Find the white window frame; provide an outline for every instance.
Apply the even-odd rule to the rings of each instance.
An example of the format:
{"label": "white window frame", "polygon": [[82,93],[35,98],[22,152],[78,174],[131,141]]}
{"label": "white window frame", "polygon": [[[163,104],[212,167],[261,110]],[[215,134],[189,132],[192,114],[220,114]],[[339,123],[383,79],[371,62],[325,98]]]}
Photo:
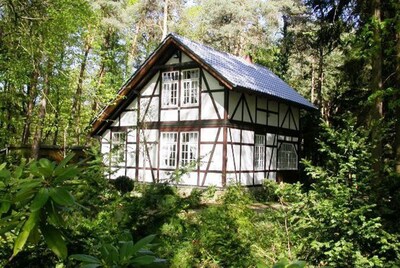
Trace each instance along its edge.
{"label": "white window frame", "polygon": [[295,145],[291,143],[282,142],[278,150],[278,162],[277,164],[278,170],[297,170],[298,168],[298,157]]}
{"label": "white window frame", "polygon": [[197,161],[198,159],[198,141],[199,133],[195,131],[193,132],[194,131],[190,132],[181,132],[180,135],[180,165],[183,166],[190,165],[193,161]]}
{"label": "white window frame", "polygon": [[126,160],[126,145],[127,133],[125,132],[119,131],[117,132],[112,132],[111,135],[111,151],[110,149],[111,157],[111,164],[120,164],[125,162]]}
{"label": "white window frame", "polygon": [[181,91],[181,105],[186,107],[190,106],[194,106],[198,105],[199,101],[199,91],[200,84],[199,80],[200,76],[200,70],[198,69],[188,69],[186,70],[182,70]]}
{"label": "white window frame", "polygon": [[266,155],[265,151],[266,139],[265,135],[257,134],[255,134],[254,139],[255,144],[254,145],[254,166],[255,170],[264,170],[265,166],[265,159]]}
{"label": "white window frame", "polygon": [[160,143],[160,150],[161,148],[160,157],[160,166],[163,168],[171,168],[175,169],[177,166],[178,161],[177,157],[178,141],[178,133],[176,132],[161,132]]}
{"label": "white window frame", "polygon": [[162,107],[177,107],[178,105],[179,93],[179,71],[172,71],[168,72],[163,72],[162,75]]}

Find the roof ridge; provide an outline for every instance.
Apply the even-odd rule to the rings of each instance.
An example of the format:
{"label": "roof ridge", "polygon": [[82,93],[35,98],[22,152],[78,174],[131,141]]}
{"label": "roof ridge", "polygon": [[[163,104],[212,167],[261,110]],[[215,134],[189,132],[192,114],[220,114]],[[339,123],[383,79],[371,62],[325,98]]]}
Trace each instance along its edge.
{"label": "roof ridge", "polygon": [[189,42],[194,43],[201,46],[205,47],[208,49],[210,49],[218,53],[224,54],[228,56],[233,57],[238,60],[247,65],[257,67],[264,69],[270,73],[277,77],[280,77],[273,72],[268,67],[255,62],[250,63],[242,56],[238,56],[225,51],[219,50],[207,44],[201,43],[199,41],[195,41],[188,38],[184,36],[178,34],[174,32],[171,32],[166,38],[169,36],[171,36],[175,38],[179,38],[184,39]]}

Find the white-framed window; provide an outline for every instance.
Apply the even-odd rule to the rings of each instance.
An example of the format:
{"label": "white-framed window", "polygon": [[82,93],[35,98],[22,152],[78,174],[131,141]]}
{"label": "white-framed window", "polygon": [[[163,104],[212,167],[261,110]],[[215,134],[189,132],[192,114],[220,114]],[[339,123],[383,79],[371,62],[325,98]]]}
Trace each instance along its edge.
{"label": "white-framed window", "polygon": [[199,69],[193,69],[189,70],[186,70],[182,71],[182,87],[181,102],[183,106],[189,106],[198,104],[199,92]]}
{"label": "white-framed window", "polygon": [[278,169],[283,170],[297,170],[298,168],[298,158],[296,150],[295,145],[290,143],[282,143],[279,148],[278,151]]}
{"label": "white-framed window", "polygon": [[255,134],[254,162],[254,166],[256,170],[260,170],[264,169],[265,161],[265,135]]}
{"label": "white-framed window", "polygon": [[180,161],[181,165],[186,165],[192,162],[197,160],[198,156],[197,151],[198,153],[198,132],[181,132],[180,148],[181,150],[181,157]]}
{"label": "white-framed window", "polygon": [[176,168],[177,160],[177,138],[178,136],[177,132],[164,132],[162,133],[161,134],[161,159],[160,163],[161,167],[168,168]]}
{"label": "white-framed window", "polygon": [[126,133],[124,132],[112,132],[111,149],[111,158],[112,164],[119,164],[123,162],[125,162],[126,158],[126,145],[125,147],[126,141]]}
{"label": "white-framed window", "polygon": [[179,76],[179,72],[177,71],[173,71],[169,72],[163,72],[162,75],[162,107],[176,107],[178,104],[178,92]]}

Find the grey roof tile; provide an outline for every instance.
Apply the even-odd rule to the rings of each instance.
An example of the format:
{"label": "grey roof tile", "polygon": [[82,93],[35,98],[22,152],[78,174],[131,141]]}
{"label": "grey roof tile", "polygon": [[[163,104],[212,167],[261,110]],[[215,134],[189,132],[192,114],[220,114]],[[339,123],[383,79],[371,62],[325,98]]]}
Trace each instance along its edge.
{"label": "grey roof tile", "polygon": [[243,58],[232,55],[228,53],[218,51],[210,47],[190,40],[176,34],[170,34],[174,39],[190,50],[200,58],[208,65],[227,80],[235,87],[239,87],[263,93],[281,99],[296,103],[309,108],[314,108],[316,107],[276,75],[267,68],[259,65],[250,63]]}

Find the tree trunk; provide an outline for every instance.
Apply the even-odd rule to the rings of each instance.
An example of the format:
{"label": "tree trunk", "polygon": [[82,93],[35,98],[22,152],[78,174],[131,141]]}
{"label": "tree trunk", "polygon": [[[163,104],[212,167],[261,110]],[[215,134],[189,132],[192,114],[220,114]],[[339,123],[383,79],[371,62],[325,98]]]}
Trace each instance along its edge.
{"label": "tree trunk", "polygon": [[381,19],[381,4],[380,0],[371,0],[372,13],[371,15],[373,26],[373,39],[374,43],[372,48],[372,54],[371,63],[372,67],[371,72],[371,80],[370,85],[371,93],[376,95],[370,110],[369,119],[368,123],[371,127],[372,131],[371,135],[373,148],[372,149],[372,156],[374,163],[373,167],[375,172],[381,172],[382,141],[380,127],[380,121],[383,117],[383,108],[382,99],[378,93],[383,90],[382,77],[382,54],[381,33],[380,29]]}
{"label": "tree trunk", "polygon": [[44,87],[42,93],[42,97],[40,102],[39,115],[39,120],[36,129],[32,146],[32,153],[31,157],[34,159],[38,159],[39,155],[40,146],[42,138],[43,127],[46,114],[47,100],[50,90],[49,76],[51,71],[51,66],[48,66],[48,67],[45,73],[44,80]]}
{"label": "tree trunk", "polygon": [[35,65],[35,68],[32,73],[31,76],[30,83],[28,86],[28,102],[25,115],[25,122],[23,131],[22,136],[22,144],[28,144],[28,143],[30,136],[30,129],[32,121],[32,116],[34,108],[34,102],[37,95],[37,85],[38,81],[39,73]]}
{"label": "tree trunk", "polygon": [[86,42],[84,51],[83,58],[80,68],[80,69],[76,91],[73,101],[72,105],[72,109],[70,118],[69,123],[70,126],[74,126],[74,135],[76,138],[76,142],[78,146],[80,143],[80,122],[81,112],[82,98],[83,82],[89,53],[91,49],[91,46],[89,42]]}
{"label": "tree trunk", "polygon": [[[395,110],[395,140],[394,144],[395,158],[395,169],[396,173],[400,174],[400,105],[396,103]],[[395,87],[397,91],[396,97],[397,103],[399,99],[400,101],[400,32],[396,32],[396,56],[395,79]],[[395,25],[395,29],[400,29],[400,18],[397,18],[396,24]]]}
{"label": "tree trunk", "polygon": [[168,19],[168,0],[165,0],[164,6],[163,23],[163,30],[162,39],[160,40],[164,40],[168,33],[167,25]]}

